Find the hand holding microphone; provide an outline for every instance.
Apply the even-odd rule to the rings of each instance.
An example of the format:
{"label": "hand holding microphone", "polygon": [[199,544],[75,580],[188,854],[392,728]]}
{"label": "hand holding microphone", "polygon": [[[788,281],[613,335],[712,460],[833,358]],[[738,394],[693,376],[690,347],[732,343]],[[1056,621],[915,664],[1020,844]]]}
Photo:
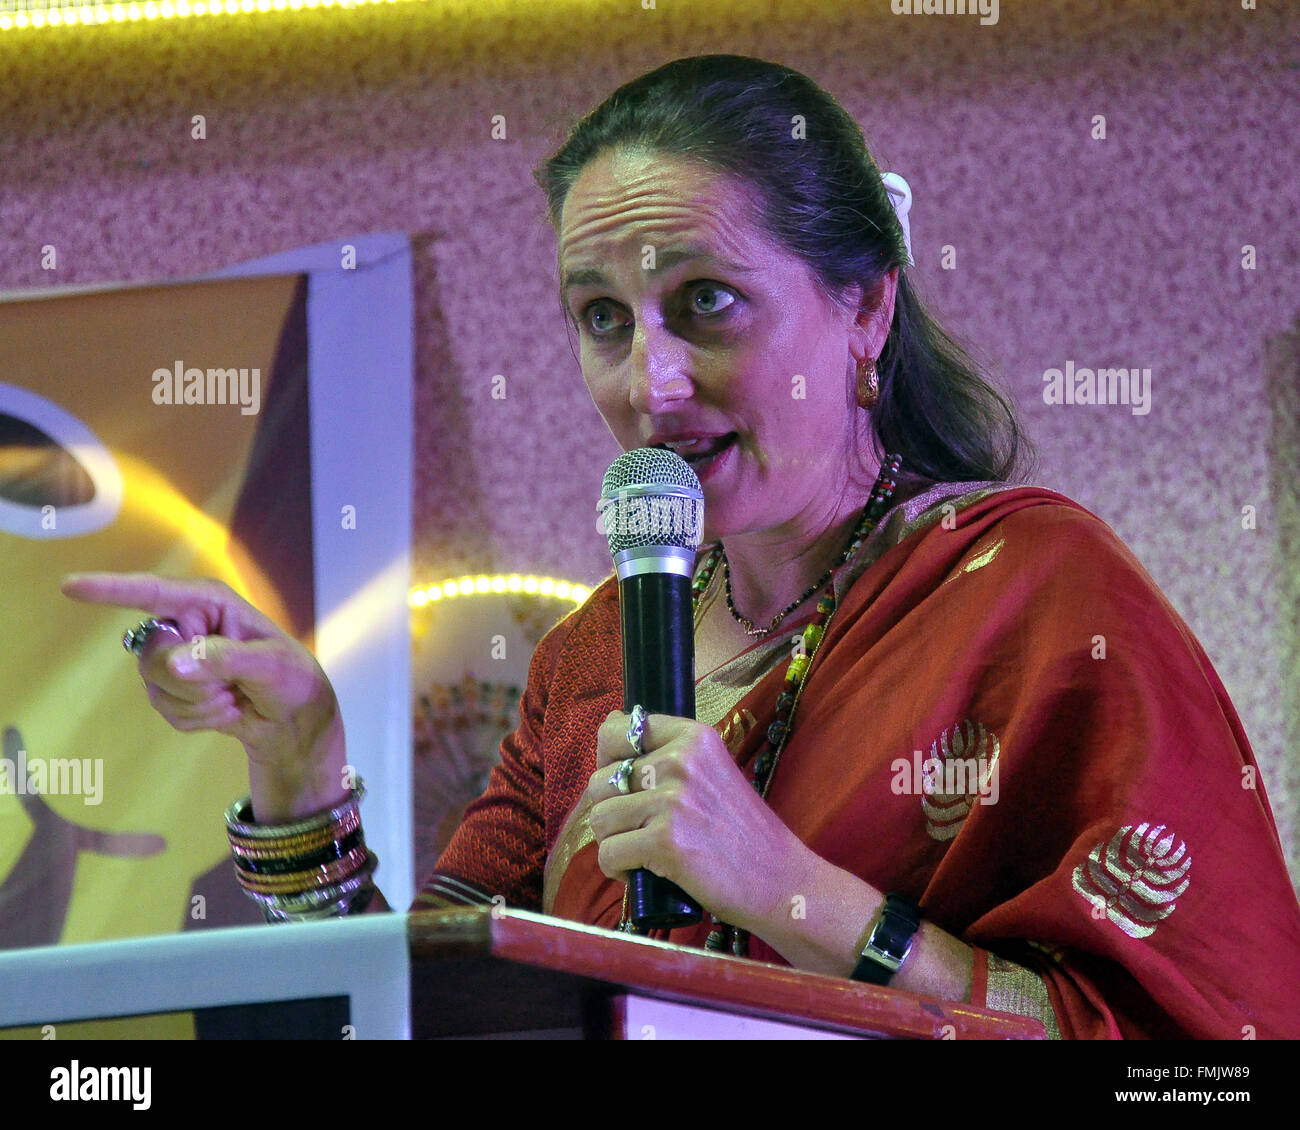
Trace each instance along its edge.
{"label": "hand holding microphone", "polygon": [[[669,450],[642,448],[624,453],[605,474],[599,507],[618,579],[622,633],[624,710],[633,716],[625,740],[640,753],[640,730],[648,713],[694,719],[694,622],[691,583],[703,526],[703,496],[697,476],[684,459]],[[671,928],[699,922],[702,912],[697,902],[671,882],[642,867],[633,871],[629,884],[631,920],[640,928]],[[631,791],[627,776],[635,769],[626,758],[611,780],[621,795]]]}

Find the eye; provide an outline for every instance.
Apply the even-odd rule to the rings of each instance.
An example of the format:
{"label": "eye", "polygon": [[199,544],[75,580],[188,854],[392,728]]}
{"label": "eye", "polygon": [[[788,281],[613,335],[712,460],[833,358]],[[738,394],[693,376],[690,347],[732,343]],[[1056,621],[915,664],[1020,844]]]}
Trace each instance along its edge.
{"label": "eye", "polygon": [[[702,295],[706,297],[706,305],[710,308],[702,309],[692,303],[692,312],[708,317],[717,314],[733,305],[736,300],[735,294],[728,288],[715,283],[703,282],[691,286],[692,299],[697,298]],[[726,299],[720,304],[719,299]]]}
{"label": "eye", "polygon": [[599,339],[611,337],[617,330],[617,326],[607,326],[603,328],[595,324],[595,319],[603,317],[609,320],[612,316],[612,308],[606,300],[597,300],[587,305],[579,314],[578,321],[580,326],[587,329],[591,336]]}

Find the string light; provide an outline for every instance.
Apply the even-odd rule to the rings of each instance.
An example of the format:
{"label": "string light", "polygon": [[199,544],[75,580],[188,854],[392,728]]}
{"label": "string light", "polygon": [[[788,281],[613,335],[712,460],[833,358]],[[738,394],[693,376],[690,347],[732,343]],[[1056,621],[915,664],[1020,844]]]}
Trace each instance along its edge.
{"label": "string light", "polygon": [[464,596],[503,593],[516,593],[569,600],[576,605],[582,604],[592,591],[589,586],[560,579],[516,574],[466,576],[417,586],[410,590],[408,601],[411,608],[426,608],[443,600]]}
{"label": "string light", "polygon": [[417,2],[417,0],[8,0],[0,15],[0,31],[94,26],[112,23],[178,19],[202,16],[259,14],[316,8],[356,8],[364,5]]}

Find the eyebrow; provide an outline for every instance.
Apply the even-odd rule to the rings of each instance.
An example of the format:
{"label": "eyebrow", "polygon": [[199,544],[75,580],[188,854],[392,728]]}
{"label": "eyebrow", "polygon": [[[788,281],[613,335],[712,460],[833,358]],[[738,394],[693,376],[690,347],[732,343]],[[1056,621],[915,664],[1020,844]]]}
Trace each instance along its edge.
{"label": "eyebrow", "polygon": [[[699,261],[707,263],[727,273],[745,275],[754,273],[757,268],[746,267],[717,257],[708,248],[701,245],[689,245],[683,247],[666,249],[655,254],[655,266],[648,269],[648,274],[655,275],[671,269],[684,261]],[[574,288],[582,286],[608,286],[610,281],[598,267],[574,268],[565,273],[561,289],[562,301],[567,309],[570,291]]]}

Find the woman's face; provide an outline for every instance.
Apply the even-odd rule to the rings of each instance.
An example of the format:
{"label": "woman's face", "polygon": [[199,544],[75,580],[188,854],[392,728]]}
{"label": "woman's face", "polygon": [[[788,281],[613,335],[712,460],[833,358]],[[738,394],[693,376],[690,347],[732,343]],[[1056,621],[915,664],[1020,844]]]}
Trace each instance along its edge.
{"label": "woman's face", "polygon": [[572,187],[562,210],[559,239],[560,274],[566,308],[578,328],[582,372],[598,410],[624,450],[667,442],[694,466],[705,492],[706,541],[741,533],[771,532],[774,538],[827,527],[851,490],[857,499],[876,473],[866,413],[855,404],[856,358],[877,356],[892,313],[892,284],[885,321],[838,308],[822,295],[802,261],[774,245],[754,223],[748,196],[739,183],[692,162],[645,153],[611,152],[588,164]]}

